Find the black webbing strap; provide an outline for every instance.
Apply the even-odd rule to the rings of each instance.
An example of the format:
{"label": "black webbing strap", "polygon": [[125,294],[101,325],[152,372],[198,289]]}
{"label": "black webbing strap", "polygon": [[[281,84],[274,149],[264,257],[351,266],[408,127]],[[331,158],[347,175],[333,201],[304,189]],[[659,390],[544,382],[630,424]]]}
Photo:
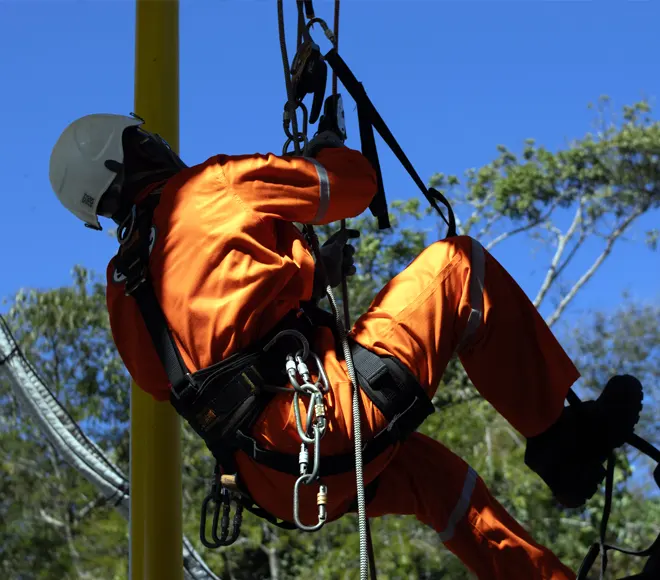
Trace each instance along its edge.
{"label": "black webbing strap", "polygon": [[[280,472],[298,476],[300,472],[299,459],[297,454],[290,454],[264,449],[258,445],[257,441],[239,430],[236,434],[237,448],[242,451],[250,458],[260,464]],[[368,463],[376,458],[400,439],[393,423],[365,444],[363,448],[363,463]],[[337,475],[353,471],[355,467],[355,460],[353,452],[340,455],[324,455],[319,469],[319,477]]]}
{"label": "black webbing strap", "polygon": [[305,15],[308,20],[311,19],[315,18],[315,14],[312,0],[302,0],[305,10]]}
{"label": "black webbing strap", "polygon": [[395,358],[380,356],[351,339],[351,348],[353,361],[361,388],[389,422],[395,423],[400,442],[404,440],[423,423],[426,418],[435,411],[434,405],[416,378],[406,366]]}
{"label": "black webbing strap", "polygon": [[120,227],[119,236],[121,246],[114,261],[118,272],[126,276],[125,291],[127,296],[132,296],[137,304],[159,358],[164,367],[173,390],[187,387],[190,383],[188,371],[174,342],[168,325],[153,288],[148,270],[150,241],[153,213],[160,198],[160,189],[156,189],[139,207],[134,206],[132,216]]}
{"label": "black webbing strap", "polygon": [[386,229],[390,227],[389,215],[380,164],[373,129],[368,110],[363,103],[357,101],[357,110],[362,153],[369,161],[376,173],[377,181],[377,191],[369,206],[371,213],[377,218],[379,229]]}
{"label": "black webbing strap", "polygon": [[[604,580],[608,561],[608,551],[614,551],[633,556],[644,557],[649,557],[642,573],[620,579],[621,580],[654,580],[660,577],[660,534],[651,546],[643,550],[635,551],[606,543],[607,527],[612,507],[614,482],[615,456],[613,450],[607,458],[605,486],[605,500],[600,525],[598,542],[592,544],[579,569],[576,580],[586,580],[590,571],[598,556],[601,555],[600,580]],[[654,480],[660,487],[660,450],[634,433],[627,438],[626,442],[659,463],[654,472]],[[581,400],[573,390],[569,389],[567,399],[571,405],[581,405]]]}
{"label": "black webbing strap", "polygon": [[193,388],[192,378],[183,361],[171,335],[167,322],[158,302],[151,282],[147,279],[136,288],[131,295],[135,298],[153,342],[154,346],[163,365],[171,385],[172,394],[177,398],[183,395],[189,388]]}
{"label": "black webbing strap", "polygon": [[[660,560],[660,535],[647,549],[635,551],[606,543],[606,531],[612,507],[615,460],[614,453],[611,453],[607,461],[606,480],[605,499],[599,532],[599,541],[593,544],[590,548],[580,567],[576,580],[586,580],[595,561],[600,553],[601,558],[599,579],[604,580],[608,561],[608,551],[614,551],[633,556],[643,557],[652,556]],[[621,580],[643,579],[654,580],[658,576],[648,575],[646,567],[642,574],[627,577]],[[660,565],[654,561],[655,566]]]}
{"label": "black webbing strap", "polygon": [[129,226],[137,230],[127,232],[115,260],[115,265],[118,272],[126,276],[125,293],[135,299],[159,358],[164,367],[173,392],[178,396],[192,386],[190,375],[175,344],[166,319],[155,294],[148,272],[150,240],[153,212],[158,202],[160,192],[156,191],[149,196],[139,209],[135,209]]}
{"label": "black webbing strap", "polygon": [[[357,79],[346,63],[333,47],[324,57],[346,89],[357,104],[359,114],[365,121],[360,121],[361,135],[363,135],[362,126],[368,121],[375,128],[403,166],[431,205],[438,213],[449,227],[447,237],[456,236],[456,227],[454,213],[447,199],[439,192],[433,188],[427,188],[380,115],[368,96],[363,86]],[[438,205],[437,200],[448,209],[448,217],[445,217]],[[382,194],[380,203],[386,203],[384,191],[379,186],[379,190]],[[363,152],[366,157],[375,155],[373,151]],[[378,171],[379,164],[377,162],[374,168]],[[375,152],[375,142],[373,148]]]}

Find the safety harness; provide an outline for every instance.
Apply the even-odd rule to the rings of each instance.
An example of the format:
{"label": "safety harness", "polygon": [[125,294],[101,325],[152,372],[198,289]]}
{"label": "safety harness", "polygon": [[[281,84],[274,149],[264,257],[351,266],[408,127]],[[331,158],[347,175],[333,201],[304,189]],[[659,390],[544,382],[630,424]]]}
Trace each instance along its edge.
{"label": "safety harness", "polygon": [[[135,299],[171,386],[170,403],[204,441],[216,460],[215,475],[211,491],[202,504],[200,523],[200,538],[207,547],[230,545],[239,535],[243,508],[283,528],[317,529],[325,520],[326,487],[319,502],[319,526],[305,526],[296,515],[295,522],[282,522],[255,504],[239,478],[234,453],[241,451],[254,461],[277,471],[304,478],[305,485],[324,477],[352,471],[354,467],[354,454],[315,457],[312,474],[307,472],[308,458],[302,448],[299,456],[261,448],[251,434],[251,427],[278,391],[294,392],[294,408],[298,417],[299,409],[297,396],[302,393],[312,396],[314,413],[310,409],[307,427],[299,429],[304,444],[315,426],[324,424],[324,411],[321,392],[329,387],[319,357],[314,357],[321,383],[325,382],[325,389],[315,387],[305,364],[313,354],[310,349],[316,327],[326,326],[334,331],[331,314],[308,302],[288,314],[261,339],[248,348],[206,368],[191,373],[184,362],[174,340],[150,279],[149,264],[153,212],[159,202],[162,189],[158,188],[135,206],[117,232],[120,247],[115,259],[116,271],[125,277],[125,294]],[[364,445],[364,462],[370,462],[413,432],[435,408],[411,372],[396,359],[378,356],[351,340],[351,354],[362,387],[390,424]],[[215,503],[211,540],[205,533],[210,504]],[[230,501],[236,504],[231,535],[229,531]],[[303,387],[296,382],[296,372],[304,378]],[[320,440],[325,426],[318,428]],[[315,452],[320,453],[317,439]],[[222,530],[218,536],[218,522]]]}

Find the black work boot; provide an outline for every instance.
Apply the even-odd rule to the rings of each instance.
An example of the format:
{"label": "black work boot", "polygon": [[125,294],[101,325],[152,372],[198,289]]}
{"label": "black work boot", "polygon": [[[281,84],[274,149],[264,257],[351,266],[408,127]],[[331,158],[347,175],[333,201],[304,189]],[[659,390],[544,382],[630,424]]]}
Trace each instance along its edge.
{"label": "black work boot", "polygon": [[619,375],[611,378],[598,399],[564,407],[561,417],[546,431],[527,440],[525,463],[544,480],[560,503],[567,507],[579,507],[595,494],[606,473],[603,464],[611,452],[622,445],[633,432],[641,412],[643,394],[641,382],[629,375]]}

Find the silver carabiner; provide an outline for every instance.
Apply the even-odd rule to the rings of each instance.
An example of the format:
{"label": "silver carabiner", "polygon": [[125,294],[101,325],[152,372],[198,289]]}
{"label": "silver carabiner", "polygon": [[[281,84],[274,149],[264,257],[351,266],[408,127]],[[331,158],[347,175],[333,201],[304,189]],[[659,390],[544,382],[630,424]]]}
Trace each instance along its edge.
{"label": "silver carabiner", "polygon": [[316,17],[309,20],[306,26],[308,37],[313,41],[311,34],[311,29],[314,24],[319,23],[327,39],[336,47],[336,38],[334,33],[323,19],[318,17]]}
{"label": "silver carabiner", "polygon": [[309,526],[302,523],[300,519],[299,508],[299,487],[303,481],[307,476],[301,476],[296,481],[294,487],[294,494],[293,509],[294,521],[297,527],[303,531],[312,532],[320,530],[326,522],[327,516],[327,511],[326,507],[327,501],[327,486],[323,485],[319,485],[319,492],[317,495],[318,519],[316,524],[312,526]]}
{"label": "silver carabiner", "polygon": [[326,508],[327,500],[327,487],[321,483],[317,497],[318,517],[316,525],[308,526],[302,523],[300,519],[299,510],[300,499],[299,494],[300,485],[310,485],[318,476],[320,464],[320,440],[321,436],[318,428],[315,426],[315,441],[313,470],[310,474],[305,473],[301,474],[296,481],[294,486],[293,509],[294,521],[299,529],[310,532],[319,530],[324,524],[327,518],[327,512]]}

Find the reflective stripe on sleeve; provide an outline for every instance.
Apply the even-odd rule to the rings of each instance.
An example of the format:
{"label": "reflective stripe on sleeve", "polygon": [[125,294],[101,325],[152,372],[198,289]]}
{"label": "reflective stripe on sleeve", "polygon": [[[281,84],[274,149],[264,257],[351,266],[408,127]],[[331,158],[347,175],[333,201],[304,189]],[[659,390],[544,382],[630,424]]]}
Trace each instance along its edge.
{"label": "reflective stripe on sleeve", "polygon": [[321,222],[325,218],[329,206],[330,196],[330,186],[328,174],[324,166],[314,159],[305,157],[305,159],[312,163],[316,169],[319,181],[319,204],[317,212],[311,223],[313,224]]}

